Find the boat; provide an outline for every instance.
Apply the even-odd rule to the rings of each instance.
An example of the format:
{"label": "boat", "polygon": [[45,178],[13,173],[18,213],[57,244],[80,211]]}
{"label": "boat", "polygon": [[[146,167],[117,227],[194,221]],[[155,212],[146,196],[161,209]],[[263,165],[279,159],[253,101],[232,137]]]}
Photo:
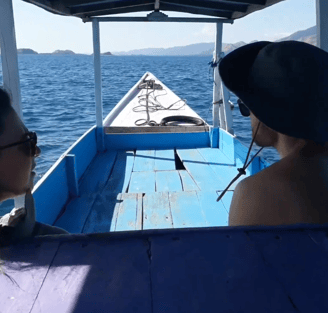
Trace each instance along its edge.
{"label": "boat", "polygon": [[[63,228],[71,234],[30,238],[19,243],[0,248],[0,312],[278,312],[326,312],[328,307],[327,292],[328,267],[327,250],[327,225],[300,224],[280,226],[228,227],[229,209],[234,189],[238,181],[231,185],[220,201],[215,201],[245,163],[248,150],[237,138],[232,127],[232,107],[229,101],[229,92],[220,80],[217,65],[222,55],[222,25],[276,4],[283,0],[203,1],[180,0],[114,1],[74,0],[24,0],[53,13],[77,17],[93,25],[96,109],[96,125],[90,129],[62,155],[36,185],[33,191],[38,221]],[[180,98],[150,72],[146,72],[106,117],[102,120],[101,65],[99,38],[99,22],[203,22],[216,24],[216,42],[212,65],[214,69],[213,104],[213,125],[209,125],[188,106],[186,101]],[[3,0],[0,4],[0,31],[4,86],[11,91],[15,109],[22,117],[13,13],[11,0]],[[319,45],[328,52],[328,26],[325,22],[328,2],[317,0],[317,21]],[[255,156],[245,175],[253,175],[271,164],[259,156]],[[173,11],[205,15],[209,17],[172,18],[162,12]],[[153,11],[145,17],[122,17],[115,14]],[[22,199],[15,199],[15,207],[20,207]]]}

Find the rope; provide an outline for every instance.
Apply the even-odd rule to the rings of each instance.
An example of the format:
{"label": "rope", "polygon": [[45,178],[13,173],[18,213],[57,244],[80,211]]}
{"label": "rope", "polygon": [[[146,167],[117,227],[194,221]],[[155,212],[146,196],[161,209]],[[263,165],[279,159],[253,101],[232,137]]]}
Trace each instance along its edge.
{"label": "rope", "polygon": [[247,163],[250,153],[251,149],[258,131],[260,126],[261,122],[259,122],[254,136],[250,145],[246,159],[243,167],[237,169],[239,173],[237,175],[230,183],[225,189],[226,190],[222,191],[220,195],[217,199],[217,201],[220,201],[226,192],[235,181],[241,177],[239,176],[246,175],[246,171],[245,171],[247,168],[252,162],[258,154],[262,151],[264,147],[261,148],[252,158],[249,163]]}
{"label": "rope", "polygon": [[[139,101],[138,101],[139,105],[133,108],[133,112],[146,112],[148,118],[144,119],[139,119],[135,121],[135,126],[146,126],[144,125],[153,126],[161,126],[155,121],[150,119],[150,113],[156,112],[162,110],[177,111],[184,107],[187,102],[185,99],[181,100],[181,99],[171,104],[167,107],[164,107],[157,99],[158,97],[167,95],[167,91],[163,89],[161,85],[155,84],[155,80],[148,80],[139,85],[139,89],[146,89],[146,94],[138,95]],[[166,92],[163,94],[155,95],[155,91],[159,89]],[[177,108],[173,107],[182,100],[183,104]],[[145,104],[142,103],[145,102]]]}

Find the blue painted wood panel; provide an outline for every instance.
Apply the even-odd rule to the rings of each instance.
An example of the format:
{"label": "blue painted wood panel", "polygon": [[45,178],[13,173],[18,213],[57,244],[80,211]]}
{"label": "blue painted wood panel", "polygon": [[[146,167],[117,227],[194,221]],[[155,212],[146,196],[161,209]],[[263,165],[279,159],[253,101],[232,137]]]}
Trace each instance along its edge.
{"label": "blue painted wood panel", "polygon": [[138,193],[155,192],[155,172],[132,172],[130,183],[128,191],[130,193]]}
{"label": "blue painted wood panel", "polygon": [[[161,237],[152,238],[152,254],[151,270],[153,274],[152,280],[153,312],[162,312],[164,307],[166,312],[186,312],[190,313],[209,312],[286,312],[290,313],[303,312],[302,307],[295,309],[289,295],[264,262],[261,252],[257,250],[256,243],[250,240],[246,235],[233,230],[225,231],[221,229],[216,232],[207,231],[209,233],[194,232],[186,236],[179,234],[171,235],[170,239]],[[314,308],[323,308],[323,293],[319,290],[320,306],[315,306],[316,302],[312,301],[312,310],[304,310],[304,312],[312,312]],[[309,294],[303,298],[305,302],[309,298]],[[310,281],[309,286],[317,283],[314,281]],[[304,281],[299,286],[304,286]]]}
{"label": "blue painted wood panel", "polygon": [[52,261],[55,256],[59,246],[59,242],[43,242],[38,245],[32,244],[18,245],[10,247],[2,247],[0,251],[0,308],[1,313],[17,313],[30,312],[38,295],[50,267]]}
{"label": "blue painted wood panel", "polygon": [[176,168],[175,164],[174,149],[169,149],[167,150],[156,150],[155,155],[155,164],[154,169],[155,171],[170,170],[175,170]]}
{"label": "blue painted wood panel", "polygon": [[148,251],[149,247],[139,240],[131,240],[127,243],[123,243],[124,249],[122,247],[122,242],[113,242],[109,240],[104,240],[91,243],[83,242],[62,244],[50,269],[39,293],[31,313],[42,312],[52,313],[56,312],[65,313],[77,312],[81,313],[94,312],[138,312],[151,313],[151,290]]}
{"label": "blue painted wood panel", "polygon": [[234,137],[232,135],[221,128],[218,130],[220,131],[219,142],[219,149],[232,161],[234,161],[235,153]]}
{"label": "blue painted wood panel", "polygon": [[125,151],[119,150],[117,154],[116,160],[111,174],[109,180],[108,180],[104,189],[108,190],[113,193],[123,193],[127,192],[130,181],[132,171],[134,162],[134,151]]}
{"label": "blue painted wood panel", "polygon": [[[233,197],[233,191],[227,191],[221,200],[222,200],[222,202],[227,212],[228,213],[229,213],[232,199]],[[221,192],[217,192],[218,197],[219,196]]]}
{"label": "blue painted wood panel", "polygon": [[143,198],[143,229],[160,229],[173,228],[172,215],[171,217],[170,205],[168,195],[168,193],[164,192],[158,192],[154,193],[147,193]]}
{"label": "blue painted wood panel", "polygon": [[54,223],[58,215],[61,211],[65,205],[69,198],[69,194],[67,181],[66,168],[66,160],[62,158],[59,163],[47,177],[44,180],[41,185],[38,186],[33,195],[35,201],[36,213],[36,217],[37,221],[44,223],[50,224]]}
{"label": "blue painted wood panel", "polygon": [[189,171],[184,170],[180,170],[178,171],[182,182],[183,191],[189,191],[196,190],[200,190],[200,189],[195,182],[188,172]]}
{"label": "blue painted wood panel", "polygon": [[221,180],[220,176],[216,174],[207,162],[196,149],[177,149],[177,152],[185,167],[201,190],[205,191],[214,190],[220,190],[226,187],[226,183]]}
{"label": "blue painted wood panel", "polygon": [[137,212],[142,209],[142,207],[138,207],[138,203],[140,206],[140,201],[138,201],[138,195],[136,194],[128,193],[130,194],[124,193],[126,194],[121,194],[122,198],[122,202],[120,203],[119,212],[118,212],[115,230],[116,231],[117,231],[140,230],[141,228],[140,222],[138,217],[141,215]]}
{"label": "blue painted wood panel", "polygon": [[76,160],[76,156],[71,154],[69,154],[65,156],[66,164],[66,170],[68,187],[69,195],[73,197],[75,197],[79,195],[79,188],[77,172]]}
{"label": "blue painted wood panel", "polygon": [[82,232],[85,233],[97,233],[108,232],[111,230],[115,230],[116,226],[117,217],[119,210],[120,203],[122,202],[121,198],[121,194],[112,193],[108,190],[104,190],[101,195],[98,194],[93,205],[89,215],[87,218]]}
{"label": "blue painted wood panel", "polygon": [[206,226],[210,227],[219,226],[228,226],[228,214],[221,200],[218,202],[216,201],[217,197],[217,193],[215,192],[197,192],[198,197],[201,207],[203,214],[204,212],[206,222]]}
{"label": "blue painted wood panel", "polygon": [[69,232],[74,233],[81,233],[83,229],[86,220],[91,210],[96,198],[97,194],[101,193],[109,177],[112,168],[114,164],[117,152],[115,151],[107,151],[97,155],[81,179],[79,188],[81,196],[70,200],[70,202],[66,205],[64,213],[59,218],[54,225],[63,228]]}
{"label": "blue painted wood panel", "polygon": [[233,166],[236,164],[235,163],[234,159],[231,159],[226,156],[221,150],[214,148],[199,148],[197,149],[204,158],[206,160],[210,163],[208,164],[217,164],[229,166]]}
{"label": "blue painted wood panel", "polygon": [[68,150],[65,154],[74,154],[76,157],[77,175],[78,179],[80,179],[89,165],[96,156],[97,152],[96,139],[96,128],[92,127]]}
{"label": "blue painted wood panel", "polygon": [[[243,164],[241,164],[237,161],[236,166],[232,166],[233,162],[229,161],[229,160],[220,150],[216,149],[202,148],[204,149],[197,149],[200,153],[209,164],[213,170],[221,180],[225,186],[222,190],[224,190],[230,183],[239,173],[237,169],[243,167]],[[229,190],[234,190],[237,184],[243,179],[250,174],[249,169],[246,170],[247,176],[241,176],[235,183],[230,186]]]}
{"label": "blue painted wood panel", "polygon": [[195,227],[202,227],[206,226],[206,220],[203,212],[197,195],[195,191],[191,191],[187,192],[175,192],[169,193],[169,198],[174,228]]}
{"label": "blue painted wood panel", "polygon": [[321,298],[321,294],[328,294],[328,271],[321,270],[324,268],[328,269],[328,265],[327,252],[320,249],[307,233],[303,233],[292,231],[282,231],[278,234],[268,233],[259,233],[250,231],[248,234],[250,239],[255,242],[261,251],[264,260],[272,270],[273,274],[282,285],[289,296],[292,300],[293,305],[298,312],[307,312],[318,311],[317,304],[320,298],[322,307],[328,308],[328,297]]}
{"label": "blue painted wood panel", "polygon": [[85,222],[91,210],[97,196],[97,193],[88,193],[80,195],[82,196],[73,199],[67,204],[64,212],[53,225],[62,228],[66,230],[70,233],[78,234],[82,232]]}
{"label": "blue painted wood panel", "polygon": [[90,165],[86,171],[81,179],[79,187],[80,192],[81,196],[87,193],[101,192],[105,186],[108,180],[116,159],[117,151],[106,150],[106,152],[98,154],[97,156]]}
{"label": "blue painted wood panel", "polygon": [[[219,310],[225,312],[327,312],[327,278],[328,272],[327,235],[328,225],[301,224],[275,227],[228,227],[192,229],[170,229],[140,232],[119,232],[114,234],[46,236],[32,239],[19,244],[0,248],[1,262],[0,297],[1,311],[5,313],[38,312],[77,312],[81,313],[98,312],[163,312],[163,308],[168,312],[215,312]],[[3,275],[3,271],[11,277]]]}
{"label": "blue painted wood panel", "polygon": [[133,149],[160,149],[183,148],[210,147],[210,142],[208,132],[204,132],[200,133],[169,133],[165,134],[161,133],[151,134],[105,134],[105,144],[108,149],[135,150]]}
{"label": "blue painted wood panel", "polygon": [[180,177],[178,171],[159,171],[157,172],[156,173],[156,191],[159,192],[163,192],[182,191],[182,186]]}
{"label": "blue painted wood panel", "polygon": [[133,169],[134,172],[147,171],[152,171],[154,170],[155,160],[155,150],[137,150],[135,154],[135,159]]}

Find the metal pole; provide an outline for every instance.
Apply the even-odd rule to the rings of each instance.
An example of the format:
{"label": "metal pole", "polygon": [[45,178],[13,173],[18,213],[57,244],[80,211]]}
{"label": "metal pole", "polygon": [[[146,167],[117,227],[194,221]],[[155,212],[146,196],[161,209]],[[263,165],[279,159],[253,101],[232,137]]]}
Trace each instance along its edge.
{"label": "metal pole", "polygon": [[[2,63],[3,83],[3,87],[10,93],[12,100],[12,105],[19,117],[23,120],[22,108],[21,103],[21,94],[19,77],[18,62],[17,50],[16,41],[14,20],[13,11],[12,0],[0,0],[0,37],[1,57]],[[20,196],[15,198],[15,208],[25,207],[25,196]]]}
{"label": "metal pole", "polygon": [[318,47],[328,52],[328,19],[327,15],[328,9],[328,1],[326,0],[316,0],[316,12],[317,32],[317,43]]}
{"label": "metal pole", "polygon": [[[214,73],[213,96],[213,127],[216,128],[220,127],[225,129],[225,126],[224,117],[220,111],[221,90],[221,80],[218,69],[218,66],[214,68]],[[219,59],[221,51],[222,51],[222,36],[223,28],[222,23],[217,23],[216,26],[216,33],[215,48],[213,58],[213,63],[217,63]]]}
{"label": "metal pole", "polygon": [[12,105],[19,116],[22,120],[23,117],[21,105],[21,96],[19,76],[17,51],[14,20],[13,13],[12,0],[0,0],[0,35],[1,57],[2,61],[3,83],[4,88],[11,94],[12,100]]}
{"label": "metal pole", "polygon": [[234,132],[232,127],[233,125],[233,119],[231,106],[229,102],[230,94],[228,90],[223,83],[224,82],[221,82],[222,98],[223,102],[221,107],[223,111],[225,124],[226,128],[224,129],[231,134],[234,135]]}
{"label": "metal pole", "polygon": [[93,38],[94,60],[94,64],[95,86],[95,91],[96,113],[96,126],[97,126],[96,130],[97,148],[99,152],[104,152],[104,142],[103,119],[102,96],[102,89],[101,91],[102,85],[101,69],[100,50],[100,45],[99,26],[99,22],[96,18],[92,20],[93,32]]}

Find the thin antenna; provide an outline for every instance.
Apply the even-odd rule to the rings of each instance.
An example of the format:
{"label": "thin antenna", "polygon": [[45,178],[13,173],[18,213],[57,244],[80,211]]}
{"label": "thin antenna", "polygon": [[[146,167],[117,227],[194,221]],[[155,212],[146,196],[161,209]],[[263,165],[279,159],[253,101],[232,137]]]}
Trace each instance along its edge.
{"label": "thin antenna", "polygon": [[158,11],[160,6],[160,0],[156,0],[155,3],[155,8],[154,6],[155,11]]}

